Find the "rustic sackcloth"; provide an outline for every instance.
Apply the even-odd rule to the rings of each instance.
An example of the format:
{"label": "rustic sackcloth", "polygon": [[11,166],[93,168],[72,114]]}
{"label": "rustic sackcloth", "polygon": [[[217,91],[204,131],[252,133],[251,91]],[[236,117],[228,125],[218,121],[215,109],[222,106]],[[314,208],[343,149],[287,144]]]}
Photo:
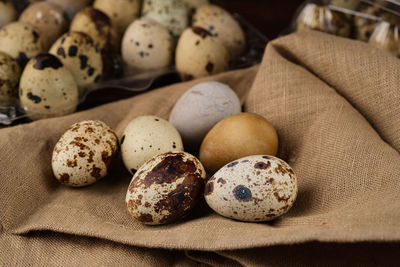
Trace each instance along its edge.
{"label": "rustic sackcloth", "polygon": [[[400,235],[400,61],[388,54],[363,43],[318,33],[292,34],[271,42],[268,46],[261,64],[247,69],[233,71],[207,78],[168,86],[132,98],[63,117],[44,120],[0,130],[0,266],[157,266],[170,265],[183,266],[202,265],[233,266],[241,264],[250,266],[371,265],[395,265],[400,263],[399,245]],[[153,114],[167,119],[174,104],[181,95],[193,85],[206,80],[214,80],[226,83],[236,91],[243,102],[245,111],[261,114],[276,127],[280,140],[279,156],[291,165],[298,177],[299,193],[293,208],[281,218],[269,223],[245,223],[224,218],[215,213],[202,200],[190,215],[181,221],[166,226],[145,226],[132,219],[127,213],[124,198],[131,178],[118,158],[109,176],[95,184],[84,188],[76,189],[61,185],[52,177],[51,156],[54,145],[66,129],[75,122],[90,119],[102,120],[115,129],[119,135],[130,120],[138,115]]]}

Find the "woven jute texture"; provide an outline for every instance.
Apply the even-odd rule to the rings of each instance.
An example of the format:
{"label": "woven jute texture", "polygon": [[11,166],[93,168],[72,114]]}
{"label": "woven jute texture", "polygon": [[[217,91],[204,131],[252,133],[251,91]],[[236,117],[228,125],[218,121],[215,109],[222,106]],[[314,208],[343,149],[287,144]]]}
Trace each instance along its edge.
{"label": "woven jute texture", "polygon": [[[373,265],[395,265],[399,263],[400,213],[400,61],[386,53],[362,43],[318,33],[293,34],[273,41],[268,46],[261,64],[247,69],[232,71],[204,79],[171,85],[132,98],[63,117],[44,120],[0,130],[0,265],[67,266],[162,266],[166,265],[191,266],[196,264],[224,266],[246,265],[250,266]],[[276,127],[280,141],[279,156],[291,165],[298,177],[299,193],[294,206],[286,215],[270,223],[245,223],[227,219],[215,214],[202,200],[189,216],[176,223],[163,226],[145,226],[133,220],[126,211],[124,199],[131,177],[122,165],[120,157],[116,160],[109,176],[94,185],[78,189],[68,188],[58,183],[52,176],[51,159],[53,147],[64,131],[75,122],[88,119],[103,120],[120,134],[128,122],[139,115],[153,114],[167,119],[174,104],[181,95],[193,85],[205,80],[213,80],[226,83],[237,92],[243,103],[245,111],[257,113],[265,117]]]}

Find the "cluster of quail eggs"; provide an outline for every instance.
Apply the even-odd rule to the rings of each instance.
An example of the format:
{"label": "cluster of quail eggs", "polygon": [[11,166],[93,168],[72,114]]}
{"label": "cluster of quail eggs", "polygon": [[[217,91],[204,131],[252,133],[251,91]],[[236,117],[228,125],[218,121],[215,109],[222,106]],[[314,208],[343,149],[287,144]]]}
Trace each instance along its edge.
{"label": "cluster of quail eggs", "polygon": [[65,132],[55,146],[52,159],[53,172],[58,181],[69,186],[77,187],[90,185],[106,176],[113,160],[119,151],[124,165],[132,176],[125,198],[126,207],[130,215],[139,222],[151,225],[172,223],[188,215],[203,196],[210,208],[222,216],[241,221],[259,222],[272,220],[288,212],[296,200],[298,189],[296,176],[292,168],[284,161],[276,157],[278,150],[278,135],[272,124],[265,117],[252,113],[242,112],[240,100],[234,91],[227,85],[217,82],[202,82],[189,89],[181,96],[172,109],[168,120],[152,115],[139,116],[130,121],[118,135],[105,123],[98,121],[85,121],[74,124]]}
{"label": "cluster of quail eggs", "polygon": [[388,3],[381,3],[373,5],[359,0],[330,0],[328,5],[322,5],[311,2],[304,6],[298,16],[295,22],[295,27],[297,31],[301,31],[316,30],[332,34],[343,37],[353,38],[362,41],[367,42],[373,46],[380,48],[388,52],[397,57],[400,57],[400,46],[399,31],[400,19],[395,13],[391,13]]}
{"label": "cluster of quail eggs", "polygon": [[88,90],[103,79],[115,78],[116,69],[123,69],[128,76],[142,72],[167,68],[174,65],[183,79],[197,78],[218,73],[227,69],[230,62],[242,54],[246,46],[245,36],[241,27],[231,14],[206,0],[86,0],[82,1],[70,0],[26,0],[22,1],[5,0],[0,2],[0,60],[7,63],[1,65],[1,70],[3,84],[0,91],[0,106],[8,105],[16,99],[29,118],[34,120],[68,114],[75,111],[79,102]]}

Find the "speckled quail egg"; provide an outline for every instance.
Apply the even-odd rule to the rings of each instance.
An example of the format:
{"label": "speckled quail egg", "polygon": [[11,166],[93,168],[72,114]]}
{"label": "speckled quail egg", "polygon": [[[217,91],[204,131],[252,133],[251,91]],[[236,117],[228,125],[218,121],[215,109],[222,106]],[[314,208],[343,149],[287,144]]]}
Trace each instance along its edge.
{"label": "speckled quail egg", "polygon": [[182,95],[176,103],[172,110],[168,121],[177,128],[183,140],[185,148],[195,152],[198,149],[203,139],[209,130],[217,123],[224,118],[241,112],[241,106],[240,101],[235,92],[228,86],[222,83],[216,82],[204,82],[198,84],[191,88]]}
{"label": "speckled quail egg", "polygon": [[297,31],[299,32],[311,30],[315,30],[324,32],[344,37],[349,37],[351,30],[350,24],[348,20],[344,14],[331,10],[325,6],[321,6],[309,3],[304,8],[301,12],[297,20]]}
{"label": "speckled quail egg", "polygon": [[29,59],[44,51],[45,49],[42,37],[40,31],[36,27],[24,22],[14,22],[7,25],[0,29],[0,51],[7,53],[9,55],[19,63],[21,67],[25,66]]}
{"label": "speckled quail egg", "polygon": [[26,8],[19,18],[19,21],[29,23],[37,27],[41,32],[44,38],[46,50],[56,41],[58,37],[62,35],[68,28],[68,21],[64,14],[63,9],[51,3],[45,2],[39,2],[31,5]]}
{"label": "speckled quail egg", "polygon": [[103,68],[102,57],[100,52],[88,35],[80,32],[68,32],[62,36],[54,43],[49,52],[54,55],[56,55],[65,66],[73,75],[78,86],[81,90],[87,86],[100,81]]}
{"label": "speckled quail egg", "polygon": [[142,16],[152,19],[158,22],[167,28],[175,37],[179,37],[184,30],[188,27],[188,18],[189,16],[188,9],[182,0],[144,0],[142,10]]}
{"label": "speckled quail egg", "polygon": [[72,74],[62,63],[56,56],[49,54],[39,54],[28,62],[21,76],[19,88],[19,97],[21,105],[25,110],[28,116],[34,120],[65,115],[75,111],[78,103],[78,88]]}
{"label": "speckled quail egg", "polygon": [[99,121],[88,120],[80,122],[74,124],[64,133],[56,144],[53,151],[52,158],[52,167],[54,175],[59,182],[65,185],[75,187],[80,187],[92,184],[103,178],[107,175],[109,169],[112,161],[118,150],[118,140],[113,130],[103,122]]}
{"label": "speckled quail egg", "polygon": [[186,29],[179,39],[176,50],[176,58],[175,56],[176,67],[182,78],[185,80],[207,76],[222,72],[228,68],[230,57],[228,51],[223,45],[216,41],[214,37],[205,29],[198,27],[192,27],[187,29]]}
{"label": "speckled quail egg", "polygon": [[126,197],[126,203],[128,211],[132,217],[145,224],[155,225],[171,223],[187,215],[197,202],[202,196],[206,174],[204,169],[199,160],[193,156],[187,153],[174,151],[159,155],[154,157],[141,166],[133,177],[128,189]]}
{"label": "speckled quail egg", "polygon": [[133,174],[136,170],[149,159],[159,154],[171,151],[183,151],[183,146],[181,138],[177,130],[167,121],[159,117],[148,115],[150,116],[141,116],[132,120],[125,128],[120,142],[122,158],[126,168]]}
{"label": "speckled quail egg", "polygon": [[240,113],[226,118],[218,123],[208,132],[201,145],[199,157],[206,170],[211,174],[215,172],[227,163],[242,157],[259,154],[276,155],[278,148],[278,136],[276,131],[272,124],[266,119],[258,114],[248,113]]}
{"label": "speckled quail egg", "polygon": [[86,7],[76,14],[70,25],[70,31],[76,31],[85,33],[91,37],[94,42],[104,54],[117,51],[119,46],[119,39],[116,27],[108,16],[101,11],[91,7]]}
{"label": "speckled quail egg", "polygon": [[122,57],[124,61],[130,68],[138,70],[147,70],[163,68],[169,66],[172,62],[174,43],[173,38],[165,27],[156,22],[146,18],[142,18],[133,22],[128,28],[125,33],[122,42]]}
{"label": "speckled quail egg", "polygon": [[10,104],[13,99],[18,97],[18,85],[20,77],[21,71],[19,66],[17,62],[5,53],[0,52],[0,105],[6,105]]}
{"label": "speckled quail egg", "polygon": [[400,47],[399,30],[398,26],[389,23],[382,20],[377,26],[370,39],[369,44],[373,46],[384,50],[388,52],[397,57],[400,57]]}
{"label": "speckled quail egg", "polygon": [[0,1],[0,28],[9,23],[17,19],[17,12],[11,2],[6,0],[2,0],[4,1]]}
{"label": "speckled quail egg", "polygon": [[297,179],[291,167],[284,161],[276,157],[259,155],[254,155],[239,159],[228,164],[222,168],[209,179],[206,185],[204,194],[207,204],[216,212],[223,216],[242,221],[259,222],[272,220],[286,213],[293,205],[296,199],[298,191]]}
{"label": "speckled quail egg", "polygon": [[206,5],[197,9],[197,10],[193,17],[193,26],[201,27],[209,31],[215,38],[219,42],[225,46],[228,50],[230,54],[232,59],[233,59],[242,54],[245,48],[246,42],[245,36],[243,31],[241,27],[237,21],[225,10],[215,5]]}
{"label": "speckled quail egg", "polygon": [[117,0],[113,1],[107,0],[95,0],[93,7],[103,12],[109,16],[113,23],[118,29],[120,35],[122,35],[126,29],[135,19],[139,17],[141,4],[141,0]]}
{"label": "speckled quail egg", "polygon": [[75,15],[78,12],[85,7],[91,4],[92,0],[46,0],[59,6],[64,9],[64,10],[70,19],[72,19]]}

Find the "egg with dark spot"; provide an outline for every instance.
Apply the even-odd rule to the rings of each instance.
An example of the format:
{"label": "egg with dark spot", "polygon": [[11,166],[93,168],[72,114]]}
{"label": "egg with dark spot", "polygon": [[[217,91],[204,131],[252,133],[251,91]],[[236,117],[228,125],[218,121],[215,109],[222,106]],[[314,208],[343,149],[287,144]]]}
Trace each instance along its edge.
{"label": "egg with dark spot", "polygon": [[202,196],[206,175],[206,173],[200,161],[192,155],[185,152],[177,152],[173,151],[158,155],[149,160],[139,168],[133,177],[128,189],[126,196],[126,204],[129,214],[134,218],[144,224],[157,225],[171,223],[180,219],[188,214]]}
{"label": "egg with dark spot", "polygon": [[205,198],[208,205],[216,212],[223,216],[241,221],[258,222],[272,220],[288,212],[293,205],[296,199],[298,191],[297,179],[292,168],[287,163],[280,159],[272,156],[255,155],[239,159],[224,166],[209,179],[205,187]]}
{"label": "egg with dark spot", "polygon": [[18,94],[18,85],[21,73],[20,67],[16,61],[6,54],[0,51],[0,105],[6,105],[11,104],[14,98],[17,98]]}
{"label": "egg with dark spot", "polygon": [[[100,53],[90,36],[81,32],[73,32],[73,31],[63,35],[54,43],[49,52],[52,54],[57,56],[60,60],[72,73],[76,81],[78,86],[81,90],[86,87],[96,82],[96,77],[102,76],[103,65],[101,53]],[[92,71],[91,75],[87,72],[91,69]]]}
{"label": "egg with dark spot", "polygon": [[55,178],[61,183],[68,186],[76,187],[80,187],[92,184],[103,178],[108,174],[111,163],[118,150],[118,140],[113,130],[103,122],[99,121],[88,120],[80,122],[74,124],[64,133],[56,144],[53,151],[52,158],[52,167]]}

